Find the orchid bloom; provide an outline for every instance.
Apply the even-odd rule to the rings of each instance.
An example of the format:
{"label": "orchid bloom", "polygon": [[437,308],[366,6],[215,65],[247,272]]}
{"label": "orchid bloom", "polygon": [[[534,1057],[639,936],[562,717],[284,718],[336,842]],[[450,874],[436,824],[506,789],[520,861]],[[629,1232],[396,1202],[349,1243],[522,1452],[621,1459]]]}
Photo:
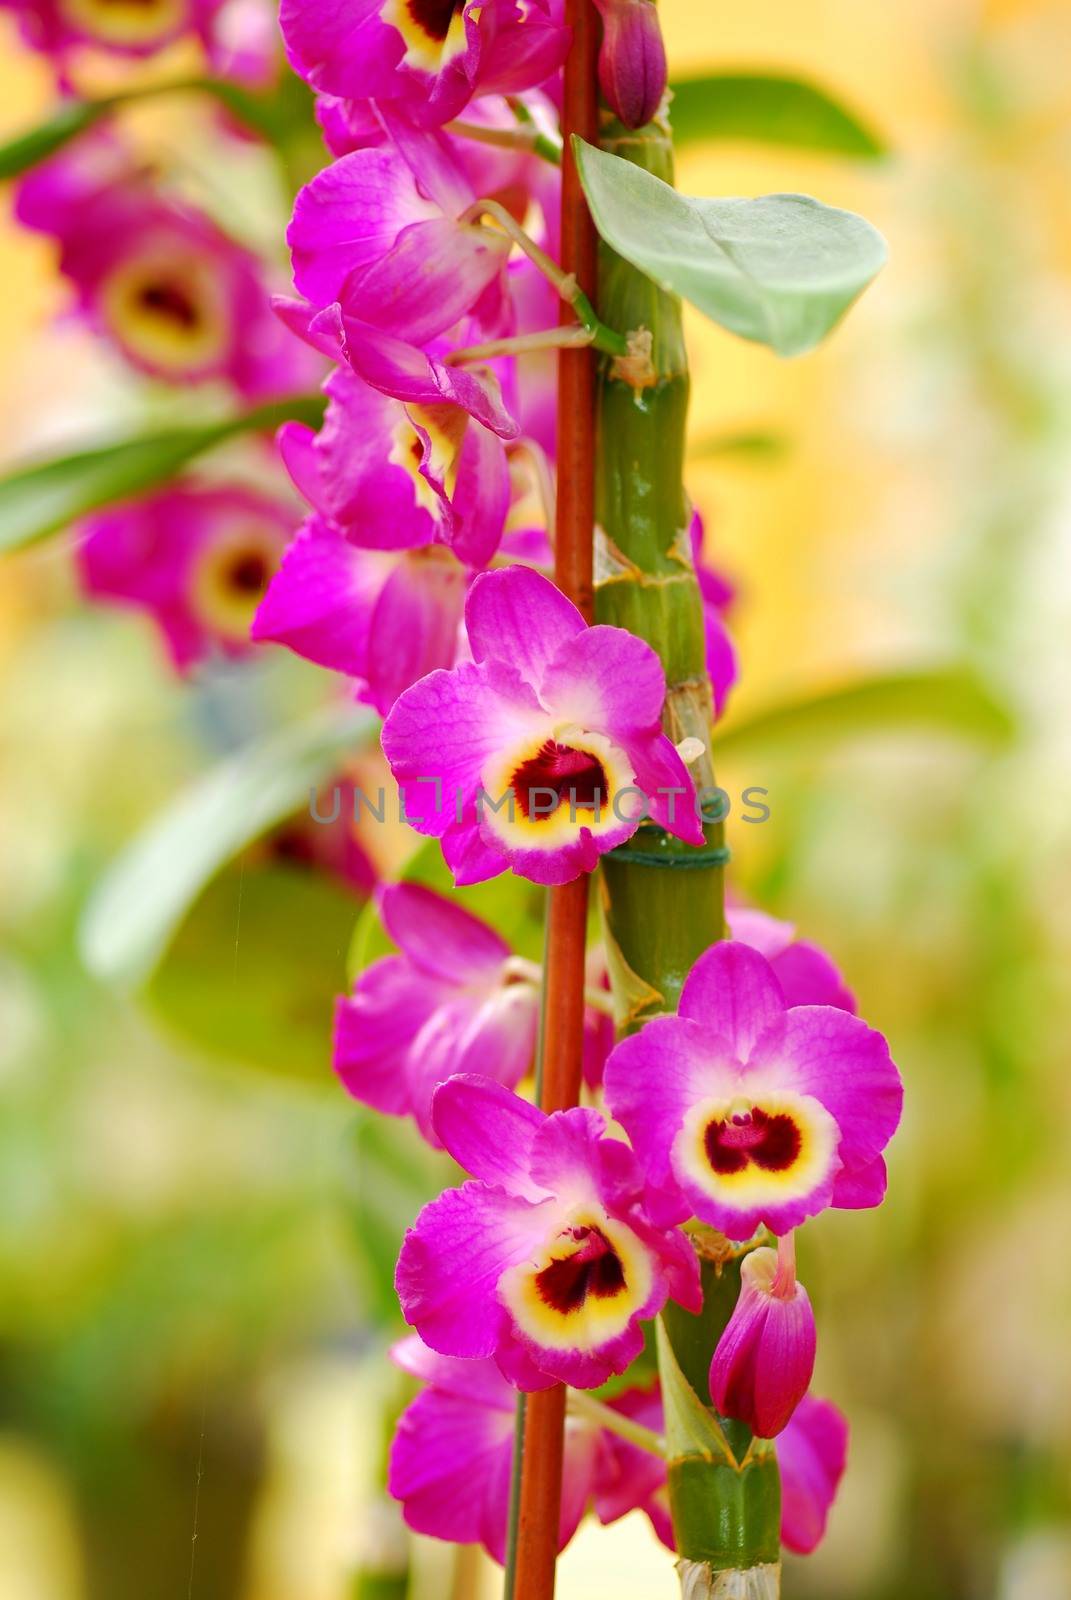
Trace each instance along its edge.
{"label": "orchid bloom", "polygon": [[898,1124],[902,1099],[901,1082],[883,1037],[847,1011],[824,1005],[788,1006],[773,969],[757,952],[735,941],[713,946],[698,959],[683,987],[677,1016],[658,1017],[617,1045],[606,1066],[604,1082],[608,1106],[628,1133],[653,1186],[680,1189],[682,1216],[690,1211],[734,1239],[747,1239],[761,1222],[780,1235],[829,1206],[855,1208],[879,1205],[887,1183],[882,1152]]}
{"label": "orchid bloom", "polygon": [[355,545],[338,526],[316,514],[306,520],[291,543],[252,623],[253,640],[282,643],[301,657],[351,677],[357,697],[385,715],[405,689],[435,669],[451,665],[457,659],[466,585],[466,573],[447,551],[434,547],[405,551],[364,550]]}
{"label": "orchid bloom", "polygon": [[0,7],[16,16],[24,40],[37,51],[50,56],[63,68],[74,49],[87,46],[127,56],[146,56],[166,47],[185,34],[196,34],[206,38],[221,0],[19,0],[17,0],[0,0]]}
{"label": "orchid bloom", "polygon": [[776,1251],[764,1247],[749,1252],[741,1262],[741,1288],[737,1301],[713,1355],[709,1378],[712,1401],[720,1413],[746,1422],[757,1436],[770,1439],[783,1431],[808,1388],[813,1372],[816,1347],[815,1321],[807,1293],[796,1277],[793,1235],[780,1238]]}
{"label": "orchid bloom", "polygon": [[570,42],[555,0],[382,0],[342,0],[329,10],[316,0],[283,0],[280,21],[289,58],[294,68],[316,91],[357,100],[371,99],[398,107],[426,127],[437,127],[460,114],[474,94],[514,94],[544,82],[560,66]]}
{"label": "orchid bloom", "polygon": [[782,989],[788,1006],[815,1005],[831,1006],[854,1013],[857,1009],[854,997],[831,958],[817,944],[796,938],[795,926],[752,907],[729,903],[725,915],[730,937],[758,951],[769,963]]}
{"label": "orchid bloom", "polygon": [[106,137],[93,135],[34,170],[18,187],[17,213],[22,224],[58,239],[61,270],[76,287],[79,310],[94,330],[113,343],[132,365],[159,378],[188,384],[223,378],[250,399],[299,389],[311,371],[309,353],[290,340],[271,313],[259,264],[253,255],[223,234],[208,217],[167,197]]}
{"label": "orchid bloom", "polygon": [[425,1207],[406,1234],[395,1281],[406,1320],[438,1353],[469,1358],[492,1357],[517,1387],[537,1390],[557,1380],[587,1389],[626,1369],[643,1345],[641,1322],[656,1315],[669,1295],[696,1312],[701,1303],[696,1257],[682,1232],[656,1227],[647,1214],[639,1166],[625,1144],[605,1136],[605,1119],[592,1109],[575,1109],[548,1116],[486,1077],[453,1076],[436,1091],[432,1116],[438,1139],[475,1181],[447,1191]]}
{"label": "orchid bloom", "polygon": [[366,548],[397,549],[443,544],[469,566],[484,566],[497,549],[509,507],[510,481],[503,440],[515,438],[518,428],[503,406],[493,375],[445,366],[413,347],[374,329],[366,329],[352,353],[352,368],[338,368],[323,385],[329,402],[319,433],[297,422],[286,423],[278,435],[282,456],[298,489],[316,510],[339,526],[356,544]]}
{"label": "orchid bloom", "polygon": [[437,1144],[432,1123],[432,1100],[438,1085],[455,1073],[488,1070],[497,1081],[512,1089],[528,1072],[533,1062],[539,1014],[539,991],[519,973],[508,945],[487,924],[441,896],[419,885],[400,883],[382,889],[378,905],[384,928],[401,952],[373,962],[358,978],[352,997],[340,999],[336,1009],[334,1065],[348,1092],[359,1100],[391,1115],[413,1115],[424,1136]]}
{"label": "orchid bloom", "polygon": [[[402,1504],[406,1523],[416,1532],[460,1543],[480,1543],[499,1564],[505,1561],[516,1394],[492,1359],[463,1360],[433,1353],[414,1335],[395,1344],[390,1354],[397,1365],[427,1385],[401,1416],[390,1451],[388,1489]],[[640,1507],[663,1533],[666,1513],[654,1498],[666,1475],[660,1461],[583,1417],[566,1417],[558,1548],[565,1549],[590,1504],[605,1525]],[[657,1396],[636,1388],[610,1401],[610,1408],[644,1423],[662,1411]]]}
{"label": "orchid bloom", "polygon": [[99,513],[84,523],[76,557],[86,593],[144,609],[152,616],[165,637],[175,667],[184,672],[214,651],[234,657],[250,650],[250,628],[256,608],[280,562],[295,520],[290,506],[244,487],[212,487],[190,484],[172,486],[146,498]]}
{"label": "orchid bloom", "polygon": [[[437,1354],[412,1335],[396,1343],[390,1352],[394,1363],[425,1386],[400,1417],[390,1451],[388,1486],[413,1531],[457,1543],[480,1543],[500,1565],[505,1560],[516,1394],[491,1358],[465,1360]],[[582,1415],[568,1413],[565,1427],[559,1549],[567,1547],[589,1506],[605,1526],[636,1509],[643,1510],[666,1548],[674,1549],[663,1460]],[[821,1540],[845,1466],[848,1430],[844,1417],[830,1401],[806,1395],[777,1439],[776,1449],[781,1480],[781,1538],[796,1553],[811,1553]],[[659,1434],[664,1422],[657,1384],[653,1389],[631,1388],[608,1402],[609,1409]]]}
{"label": "orchid bloom", "polygon": [[420,832],[442,838],[444,855],[458,883],[478,882],[508,869],[542,883],[564,883],[595,866],[600,855],[632,836],[646,813],[688,842],[700,846],[704,840],[692,779],[660,724],[666,685],[661,664],[649,646],[623,629],[587,626],[579,612],[548,580],[525,566],[480,575],[469,591],[464,612],[473,661],[428,676],[401,695],[383,725],[382,745],[404,797],[407,820]]}
{"label": "orchid bloom", "polygon": [[505,233],[481,226],[477,218],[465,217],[478,197],[465,171],[442,134],[418,134],[405,120],[395,118],[386,123],[391,140],[383,146],[357,149],[326,168],[298,193],[288,234],[297,292],[317,308],[339,303],[345,317],[376,326],[421,345],[472,312],[487,336],[505,331],[510,317],[505,268],[513,244]]}

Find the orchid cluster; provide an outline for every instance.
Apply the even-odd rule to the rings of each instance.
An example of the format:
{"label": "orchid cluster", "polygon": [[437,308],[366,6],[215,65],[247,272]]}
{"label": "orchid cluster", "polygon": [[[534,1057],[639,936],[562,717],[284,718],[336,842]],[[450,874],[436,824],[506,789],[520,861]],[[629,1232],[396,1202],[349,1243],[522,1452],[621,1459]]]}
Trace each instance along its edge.
{"label": "orchid cluster", "polygon": [[[288,233],[295,293],[273,297],[263,265],[141,169],[113,134],[96,130],[23,181],[19,216],[55,240],[81,316],[136,370],[173,385],[224,384],[248,402],[286,395],[323,378],[323,421],[288,420],[277,435],[279,458],[306,510],[300,526],[287,493],[186,480],[94,517],[78,554],[86,591],[151,611],[180,670],[271,641],[326,669],[382,718],[382,746],[413,830],[436,841],[459,888],[509,875],[556,891],[623,859],[714,862],[707,742],[668,713],[663,655],[635,631],[589,620],[552,580],[556,474],[554,347],[599,349],[638,407],[655,380],[650,329],[609,330],[560,263],[561,70],[572,39],[556,0],[282,0],[281,25],[289,62],[311,90],[330,160],[297,194]],[[468,1176],[424,1207],[403,1240],[395,1285],[411,1335],[393,1348],[395,1363],[423,1388],[400,1418],[388,1481],[413,1529],[507,1556],[515,1396],[569,1386],[559,1543],[565,1545],[589,1506],[604,1523],[640,1508],[673,1547],[662,1400],[649,1358],[653,1323],[670,1307],[700,1313],[705,1271],[739,1277],[739,1293],[709,1357],[709,1414],[744,1426],[746,1462],[777,1453],[783,1543],[804,1552],[818,1543],[846,1460],[847,1422],[831,1401],[812,1395],[816,1320],[796,1267],[795,1231],[829,1208],[874,1208],[886,1193],[885,1149],[900,1118],[901,1084],[883,1037],[864,1022],[833,961],[789,926],[737,902],[679,983],[679,1005],[633,1006],[619,993],[622,956],[610,935],[587,954],[582,1105],[546,1113],[536,1102],[544,973],[458,900],[409,880],[377,887],[374,904],[394,952],[367,965],[336,1009],[333,1066],[353,1099],[412,1124]],[[62,66],[78,41],[139,53],[214,25],[217,7],[24,0],[17,8],[27,37]],[[648,125],[665,103],[666,62],[653,0],[601,0],[600,86],[617,129]],[[724,618],[733,590],[704,560],[702,522],[688,510],[667,569],[693,583],[712,714],[720,715],[737,670]],[[609,582],[630,570],[614,549],[604,554]]]}

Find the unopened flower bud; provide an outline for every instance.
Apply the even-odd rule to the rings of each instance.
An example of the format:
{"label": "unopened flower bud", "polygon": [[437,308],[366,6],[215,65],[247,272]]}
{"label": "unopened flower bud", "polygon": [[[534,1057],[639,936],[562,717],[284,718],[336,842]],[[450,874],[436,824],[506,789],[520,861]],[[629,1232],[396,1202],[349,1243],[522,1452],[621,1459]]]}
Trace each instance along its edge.
{"label": "unopened flower bud", "polygon": [[812,1309],[805,1289],[796,1280],[792,1235],[780,1240],[777,1252],[764,1247],[747,1254],[741,1265],[741,1293],[713,1356],[710,1372],[710,1391],[715,1406],[724,1415],[745,1421],[758,1437],[771,1438],[782,1432],[809,1386],[815,1360],[816,1334]]}
{"label": "unopened flower bud", "polygon": [[654,0],[594,0],[603,19],[603,35],[598,64],[599,81],[604,96],[613,112],[627,128],[634,129],[643,126],[655,116],[667,86],[666,57]]}

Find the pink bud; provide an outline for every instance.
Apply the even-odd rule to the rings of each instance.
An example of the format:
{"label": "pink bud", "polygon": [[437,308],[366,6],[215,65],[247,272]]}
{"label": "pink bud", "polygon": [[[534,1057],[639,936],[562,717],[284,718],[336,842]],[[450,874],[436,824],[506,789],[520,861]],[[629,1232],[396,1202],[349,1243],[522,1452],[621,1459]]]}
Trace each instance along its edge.
{"label": "pink bud", "polygon": [[783,1430],[809,1386],[815,1360],[816,1334],[812,1309],[805,1288],[796,1282],[793,1237],[790,1233],[778,1241],[778,1251],[763,1247],[748,1254],[741,1264],[741,1293],[712,1359],[709,1382],[713,1403],[722,1414],[745,1421],[759,1437],[772,1438]]}
{"label": "pink bud", "polygon": [[615,114],[626,127],[633,129],[643,126],[655,116],[667,86],[666,58],[654,0],[594,0],[603,20],[603,35],[598,64],[599,81],[604,97]]}

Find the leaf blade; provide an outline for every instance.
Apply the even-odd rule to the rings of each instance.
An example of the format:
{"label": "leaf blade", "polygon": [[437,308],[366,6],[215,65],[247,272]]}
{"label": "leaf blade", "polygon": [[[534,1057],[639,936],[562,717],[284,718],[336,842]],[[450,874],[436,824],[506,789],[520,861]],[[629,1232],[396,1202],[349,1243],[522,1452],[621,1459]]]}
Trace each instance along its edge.
{"label": "leaf blade", "polygon": [[219,869],[243,847],[291,814],[305,799],[310,788],[331,772],[337,760],[371,732],[377,720],[371,713],[348,707],[332,710],[248,745],[204,775],[147,825],[103,878],[88,902],[79,927],[79,950],[85,966],[100,979],[127,984],[147,976],[189,907]]}
{"label": "leaf blade", "polygon": [[111,109],[108,102],[70,100],[51,117],[0,145],[0,181],[15,179],[50,157],[99,121]]}
{"label": "leaf blade", "polygon": [[832,330],[886,262],[887,247],[880,233],[857,214],[825,206],[807,195],[768,195],[753,199],[708,199],[684,195],[637,165],[573,137],[580,176],[599,234],[615,251],[666,291],[688,300],[713,321],[749,341],[765,344],[781,356],[801,355],[815,346]]}
{"label": "leaf blade", "polygon": [[57,532],[100,507],[145,492],[168,481],[193,460],[241,433],[272,429],[287,420],[298,419],[316,426],[324,411],[320,396],[293,396],[213,423],[163,430],[27,465],[0,479],[0,554],[17,550]]}
{"label": "leaf blade", "polygon": [[699,75],[673,81],[670,117],[677,148],[708,140],[745,140],[875,160],[889,153],[885,141],[849,107],[817,84],[790,75],[741,71]]}
{"label": "leaf blade", "polygon": [[1016,726],[1008,708],[972,673],[956,666],[883,674],[763,709],[715,736],[714,748],[716,756],[735,755],[776,742],[783,744],[876,733],[900,726],[929,727],[956,733],[986,745],[999,746],[1012,738]]}

